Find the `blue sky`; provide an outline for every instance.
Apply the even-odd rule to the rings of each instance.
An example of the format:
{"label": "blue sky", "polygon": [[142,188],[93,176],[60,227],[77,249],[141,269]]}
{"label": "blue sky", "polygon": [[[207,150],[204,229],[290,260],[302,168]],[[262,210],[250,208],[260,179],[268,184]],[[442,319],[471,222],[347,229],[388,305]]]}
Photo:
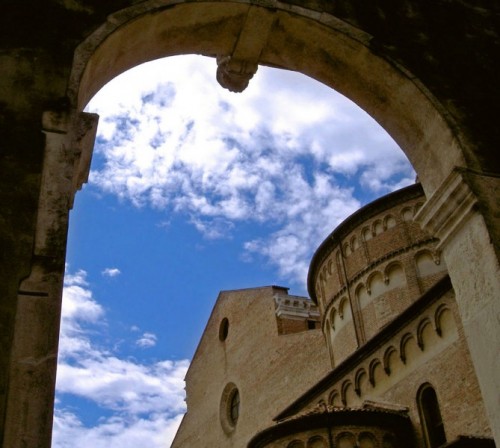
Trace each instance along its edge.
{"label": "blue sky", "polygon": [[362,205],[386,193],[413,182],[415,173],[399,148],[369,116],[333,90],[296,73],[261,67],[243,94],[228,93],[215,82],[215,60],[184,55],[141,65],[110,82],[93,99],[87,109],[101,115],[89,182],[78,194],[71,214],[54,424],[53,448],[169,447],[185,408],[183,378],[219,291],[274,284],[291,287],[291,293],[305,295],[306,268],[316,247],[336,225]]}

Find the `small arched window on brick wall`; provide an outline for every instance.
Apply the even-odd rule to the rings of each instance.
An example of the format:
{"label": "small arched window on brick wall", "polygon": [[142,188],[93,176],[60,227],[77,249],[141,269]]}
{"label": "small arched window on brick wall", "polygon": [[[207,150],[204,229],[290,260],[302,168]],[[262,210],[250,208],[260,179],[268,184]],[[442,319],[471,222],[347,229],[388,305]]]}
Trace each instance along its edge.
{"label": "small arched window on brick wall", "polygon": [[442,418],[436,393],[433,387],[428,383],[421,386],[417,395],[417,400],[422,427],[427,448],[436,448],[442,445],[446,442],[446,437]]}

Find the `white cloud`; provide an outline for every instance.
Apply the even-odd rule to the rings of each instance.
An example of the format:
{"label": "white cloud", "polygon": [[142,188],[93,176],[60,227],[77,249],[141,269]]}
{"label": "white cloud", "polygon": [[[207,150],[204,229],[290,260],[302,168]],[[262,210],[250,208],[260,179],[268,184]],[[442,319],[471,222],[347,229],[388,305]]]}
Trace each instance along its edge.
{"label": "white cloud", "polygon": [[[236,96],[219,87],[215,81],[215,61],[200,57],[182,57],[156,61],[148,66],[141,66],[117,78],[100,92],[89,107],[101,114],[97,152],[100,163],[91,173],[90,180],[106,193],[111,193],[140,207],[146,206],[181,213],[207,238],[228,238],[236,222],[249,221],[279,227],[270,237],[247,242],[246,249],[265,256],[289,280],[302,283],[305,265],[316,246],[338,222],[360,205],[360,191],[365,198],[380,195],[412,182],[413,172],[403,153],[369,116],[336,92],[295,73],[261,67],[245,92]],[[122,91],[130,92],[126,101]]]}
{"label": "white cloud", "polygon": [[135,448],[143,446],[150,448],[166,448],[170,446],[182,418],[180,414],[170,417],[160,414],[153,414],[148,418],[116,416],[101,420],[97,425],[87,428],[75,414],[67,410],[56,410],[54,418],[54,433],[52,447],[57,448]]}
{"label": "white cloud", "polygon": [[77,363],[61,363],[58,368],[57,389],[59,393],[69,393],[92,400],[103,408],[135,415],[163,412],[171,414],[181,413],[185,410],[184,405],[183,380],[187,366],[187,361],[163,361],[148,365],[140,364],[132,360],[126,360],[107,354],[80,359]]}
{"label": "white cloud", "polygon": [[94,350],[83,326],[90,324],[104,324],[104,311],[101,305],[93,298],[91,290],[88,287],[85,271],[80,270],[75,273],[67,273],[65,276],[59,347],[59,359],[63,359],[68,356],[80,353],[93,354]]}
{"label": "white cloud", "polygon": [[[293,189],[296,195],[294,205],[284,209],[282,213],[288,218],[286,223],[278,230],[269,236],[249,241],[245,245],[245,250],[251,254],[260,254],[267,258],[269,262],[277,267],[283,277],[300,279],[305,283],[312,248],[316,248],[335,226],[360,207],[360,203],[354,198],[349,190],[336,187],[326,175],[317,175],[314,180],[313,185],[305,185],[298,181]],[[321,203],[321,207],[314,206]]]}
{"label": "white cloud", "polygon": [[110,278],[115,277],[121,274],[121,273],[120,269],[116,268],[105,268],[101,273],[103,276],[112,277]]}
{"label": "white cloud", "polygon": [[197,230],[207,239],[212,239],[229,238],[230,232],[234,225],[231,221],[222,218],[208,219],[203,219],[192,217],[189,222],[194,225]]}
{"label": "white cloud", "polygon": [[[123,359],[114,354],[112,349],[98,345],[94,341],[99,335],[99,324],[104,321],[105,315],[102,307],[93,296],[84,271],[66,275],[64,288],[60,348],[56,388],[58,394],[54,423],[53,448],[107,447],[135,447],[139,444],[154,448],[167,447],[172,440],[185,409],[183,380],[188,366],[188,360],[173,361],[169,360],[157,361],[149,364],[137,362],[133,359]],[[63,405],[67,396],[82,397],[103,409],[104,416],[93,425],[85,425],[77,416],[74,410]],[[152,346],[156,341],[156,335],[147,332],[142,335],[143,347]]]}
{"label": "white cloud", "polygon": [[142,348],[147,348],[155,346],[157,342],[157,336],[152,333],[146,332],[137,340],[136,341],[136,345],[137,345]]}

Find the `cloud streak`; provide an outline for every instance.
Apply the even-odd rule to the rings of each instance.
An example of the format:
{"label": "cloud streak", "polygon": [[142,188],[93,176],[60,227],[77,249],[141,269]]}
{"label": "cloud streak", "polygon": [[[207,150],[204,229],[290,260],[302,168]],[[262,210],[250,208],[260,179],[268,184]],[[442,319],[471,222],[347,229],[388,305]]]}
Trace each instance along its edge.
{"label": "cloud streak", "polygon": [[136,345],[142,348],[147,348],[154,347],[156,344],[158,339],[156,335],[152,333],[146,332],[136,341]]}
{"label": "cloud streak", "polygon": [[115,277],[121,274],[121,271],[117,268],[106,268],[102,271],[102,275],[108,277]]}

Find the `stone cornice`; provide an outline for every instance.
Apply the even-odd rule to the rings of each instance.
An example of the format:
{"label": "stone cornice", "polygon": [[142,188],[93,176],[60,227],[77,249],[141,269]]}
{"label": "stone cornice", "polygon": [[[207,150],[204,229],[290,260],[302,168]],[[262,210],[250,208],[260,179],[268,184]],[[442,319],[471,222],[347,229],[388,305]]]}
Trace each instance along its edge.
{"label": "stone cornice", "polygon": [[313,301],[317,302],[314,286],[315,273],[318,268],[330,254],[332,247],[339,244],[349,233],[367,221],[380,213],[412,199],[420,197],[425,198],[423,190],[420,184],[413,184],[409,186],[396,191],[377,199],[366,205],[351,215],[335,228],[327,238],[323,241],[314,254],[311,261],[308,273],[307,283],[308,293]]}
{"label": "stone cornice", "polygon": [[274,295],[275,305],[275,312],[277,317],[288,318],[300,318],[319,317],[320,315],[318,308],[309,298],[299,296],[279,295]]}
{"label": "stone cornice", "polygon": [[374,408],[334,408],[326,406],[324,410],[304,415],[298,417],[287,421],[279,422],[275,425],[263,430],[252,438],[246,448],[262,448],[268,446],[274,446],[271,443],[281,438],[302,432],[321,429],[338,429],[344,427],[357,427],[361,428],[366,427],[370,428],[375,427],[391,430],[395,432],[398,439],[407,441],[406,447],[412,447],[411,437],[412,431],[411,420],[405,412],[400,412]]}
{"label": "stone cornice", "polygon": [[414,218],[416,222],[420,224],[423,229],[436,236],[440,240],[437,247],[438,250],[442,249],[448,242],[463,226],[474,213],[477,202],[477,198],[467,183],[464,178],[464,171],[456,167],[422,207]]}
{"label": "stone cornice", "polygon": [[378,333],[364,344],[332,370],[323,378],[274,418],[275,421],[281,421],[296,414],[315,398],[319,396],[330,387],[345,375],[370,356],[380,347],[392,338],[396,333],[400,331],[417,317],[421,315],[424,310],[437,301],[448,291],[452,289],[450,278],[446,275],[404,311],[387,325]]}
{"label": "stone cornice", "polygon": [[323,316],[326,317],[334,302],[341,296],[346,293],[348,288],[350,288],[360,280],[363,276],[383,263],[397,256],[431,243],[435,242],[437,239],[433,237],[418,241],[410,245],[390,252],[375,260],[352,276],[348,281],[347,286],[345,285],[336,293],[333,296],[326,305]]}

